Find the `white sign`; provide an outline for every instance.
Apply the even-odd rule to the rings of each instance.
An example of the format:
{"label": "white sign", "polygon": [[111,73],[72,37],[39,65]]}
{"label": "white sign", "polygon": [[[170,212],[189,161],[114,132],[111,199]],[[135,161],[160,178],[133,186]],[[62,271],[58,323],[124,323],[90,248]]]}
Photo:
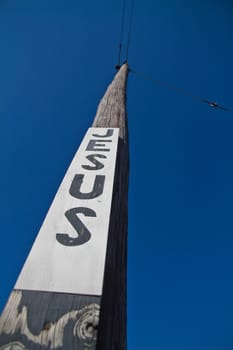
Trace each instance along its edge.
{"label": "white sign", "polygon": [[102,291],[104,271],[109,225],[112,196],[119,130],[115,128],[90,128],[87,133],[68,170],[50,208],[16,284],[14,288],[27,290],[50,291],[68,293],[94,295],[101,295]]}

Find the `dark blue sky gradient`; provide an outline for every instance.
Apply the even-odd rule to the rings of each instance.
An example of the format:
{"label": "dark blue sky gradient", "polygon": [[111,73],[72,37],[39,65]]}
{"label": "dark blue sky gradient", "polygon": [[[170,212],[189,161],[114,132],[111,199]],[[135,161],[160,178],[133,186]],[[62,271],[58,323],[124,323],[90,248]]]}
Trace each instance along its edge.
{"label": "dark blue sky gradient", "polygon": [[[131,73],[128,85],[128,109],[131,159],[129,209],[128,316],[128,350],[154,349],[159,350],[231,350],[233,345],[233,172],[233,115],[217,110],[144,80]],[[1,203],[0,305],[2,309],[12,288],[64,174],[87,128],[91,125],[99,101],[115,73],[114,68],[117,59],[122,1],[104,1],[38,0],[31,1],[5,0],[0,2],[0,109]],[[136,0],[129,64],[135,69],[157,79],[177,85],[200,97],[214,100],[233,109],[232,87],[233,67],[233,5],[228,1],[145,0],[140,2]]]}

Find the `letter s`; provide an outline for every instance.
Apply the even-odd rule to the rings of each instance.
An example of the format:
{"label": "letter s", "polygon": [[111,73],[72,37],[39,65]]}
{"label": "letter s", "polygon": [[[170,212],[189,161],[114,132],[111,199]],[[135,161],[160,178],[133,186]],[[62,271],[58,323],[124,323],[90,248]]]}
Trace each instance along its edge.
{"label": "letter s", "polygon": [[81,207],[77,207],[67,210],[65,213],[65,215],[68,220],[74,228],[76,231],[78,235],[78,237],[70,237],[68,234],[64,233],[57,233],[56,236],[57,241],[61,244],[65,246],[78,246],[84,244],[88,241],[90,240],[91,236],[90,232],[82,222],[77,215],[79,213],[89,217],[96,217],[96,215],[95,211],[89,208]]}

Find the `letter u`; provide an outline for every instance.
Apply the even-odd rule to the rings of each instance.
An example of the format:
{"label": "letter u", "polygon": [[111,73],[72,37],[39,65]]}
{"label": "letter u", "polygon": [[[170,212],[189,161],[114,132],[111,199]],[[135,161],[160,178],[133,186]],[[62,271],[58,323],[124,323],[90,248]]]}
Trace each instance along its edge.
{"label": "letter u", "polygon": [[83,174],[76,174],[72,182],[69,192],[73,197],[80,199],[91,199],[95,198],[99,196],[103,193],[103,191],[105,180],[105,176],[103,175],[96,175],[95,178],[94,184],[91,192],[85,193],[81,192],[81,186],[83,182],[84,176]]}

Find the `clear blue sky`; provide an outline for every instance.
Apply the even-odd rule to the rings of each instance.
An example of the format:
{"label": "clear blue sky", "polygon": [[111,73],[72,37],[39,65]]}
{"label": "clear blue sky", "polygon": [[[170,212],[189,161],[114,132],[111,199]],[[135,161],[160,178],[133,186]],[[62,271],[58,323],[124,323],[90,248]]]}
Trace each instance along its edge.
{"label": "clear blue sky", "polygon": [[[130,74],[128,88],[128,108],[131,160],[129,207],[128,315],[128,350],[154,349],[159,350],[231,350],[233,343],[233,115],[212,109],[205,105],[143,80],[138,76]],[[64,174],[86,130],[92,123],[98,102],[115,73],[114,66],[117,59],[122,1],[22,0],[1,0],[0,7],[0,107],[1,202],[0,306],[4,305]],[[180,86],[201,97],[212,99],[233,109],[232,83],[233,71],[233,6],[229,0],[157,0],[136,1],[129,65],[153,77]]]}

